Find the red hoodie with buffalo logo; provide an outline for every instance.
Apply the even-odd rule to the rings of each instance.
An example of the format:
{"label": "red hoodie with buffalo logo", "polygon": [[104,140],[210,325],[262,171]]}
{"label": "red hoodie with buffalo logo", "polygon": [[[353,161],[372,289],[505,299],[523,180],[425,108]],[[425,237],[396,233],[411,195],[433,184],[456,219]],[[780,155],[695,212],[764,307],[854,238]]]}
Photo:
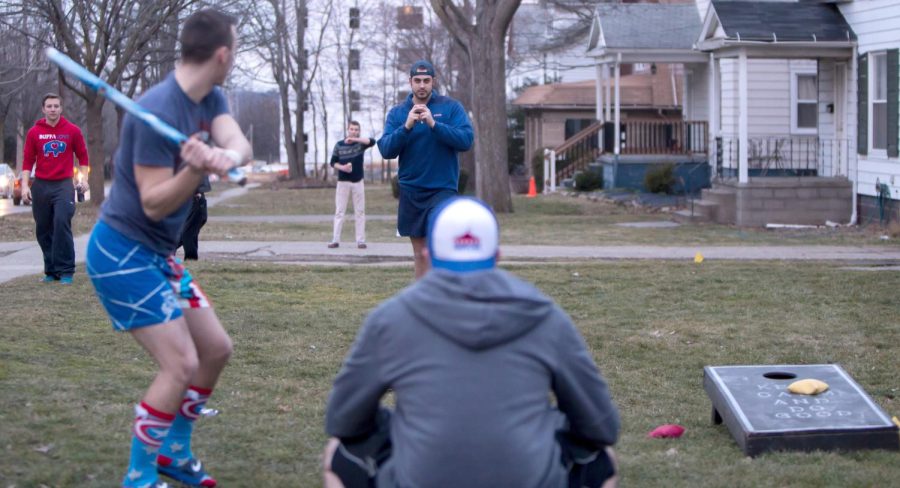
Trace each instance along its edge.
{"label": "red hoodie with buffalo logo", "polygon": [[31,171],[37,165],[32,177],[47,180],[55,180],[71,179],[73,175],[74,160],[72,155],[77,156],[79,164],[82,168],[89,166],[88,155],[83,135],[78,126],[67,121],[64,117],[60,117],[56,126],[50,126],[43,117],[28,131],[24,146],[24,152],[23,171]]}

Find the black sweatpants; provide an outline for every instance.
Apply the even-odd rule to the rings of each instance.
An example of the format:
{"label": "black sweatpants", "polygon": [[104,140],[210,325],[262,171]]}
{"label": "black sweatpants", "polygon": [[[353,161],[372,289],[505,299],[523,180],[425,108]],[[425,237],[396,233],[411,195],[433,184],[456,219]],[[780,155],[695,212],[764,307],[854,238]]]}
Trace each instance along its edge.
{"label": "black sweatpants", "polygon": [[[391,456],[392,448],[390,433],[391,411],[381,407],[376,418],[376,431],[369,435],[354,439],[344,439],[336,450],[331,462],[331,469],[341,480],[346,488],[385,488],[376,486],[378,471]],[[605,481],[616,474],[612,460],[605,451],[589,447],[566,430],[557,432],[557,440],[561,448],[561,462],[568,472],[568,488],[600,488]]]}
{"label": "black sweatpants", "polygon": [[199,193],[193,197],[190,211],[184,225],[181,238],[181,245],[184,249],[184,260],[198,260],[199,244],[199,234],[201,229],[207,221],[207,203],[204,193]]}
{"label": "black sweatpants", "polygon": [[53,180],[35,179],[31,186],[32,198],[32,210],[36,226],[36,237],[43,253],[44,265],[44,274],[56,278],[73,275],[75,270],[75,256],[71,222],[75,212],[75,189],[71,179]]}

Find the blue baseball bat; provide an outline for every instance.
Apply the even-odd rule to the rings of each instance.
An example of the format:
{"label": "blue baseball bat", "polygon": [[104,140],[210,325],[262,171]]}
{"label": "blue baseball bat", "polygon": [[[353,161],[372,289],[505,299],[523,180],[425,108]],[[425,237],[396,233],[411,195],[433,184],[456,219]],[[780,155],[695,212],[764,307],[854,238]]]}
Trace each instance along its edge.
{"label": "blue baseball bat", "polygon": [[[88,70],[64,54],[51,47],[46,49],[46,54],[49,60],[68,73],[76,77],[85,85],[141,121],[158,133],[176,144],[181,144],[189,138],[153,114]],[[228,180],[243,186],[246,182],[246,177],[239,168],[235,167],[228,171]],[[234,162],[239,165],[239,160]]]}

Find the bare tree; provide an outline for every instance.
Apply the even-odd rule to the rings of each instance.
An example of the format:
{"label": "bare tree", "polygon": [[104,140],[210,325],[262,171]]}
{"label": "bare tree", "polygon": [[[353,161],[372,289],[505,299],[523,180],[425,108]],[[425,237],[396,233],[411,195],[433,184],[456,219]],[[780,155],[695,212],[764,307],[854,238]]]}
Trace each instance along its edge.
{"label": "bare tree", "polygon": [[[340,7],[335,14],[335,21],[332,25],[333,44],[335,56],[332,65],[337,72],[340,83],[340,88],[342,112],[342,120],[346,123],[352,116],[352,110],[350,104],[350,91],[352,87],[352,73],[348,62],[358,29],[358,23],[355,28],[350,25],[351,21],[348,10]],[[359,7],[353,7],[357,12],[356,22],[359,22]]]}
{"label": "bare tree", "polygon": [[5,162],[7,122],[16,123],[14,113],[18,107],[18,102],[27,88],[33,84],[41,67],[41,63],[36,58],[31,47],[23,35],[5,26],[0,25],[0,162]]}
{"label": "bare tree", "polygon": [[[318,129],[317,131],[318,112],[319,102],[315,99],[311,97],[309,105],[311,112],[312,127],[310,132],[312,132],[313,156],[313,169],[314,173],[313,178],[318,179],[319,177],[319,168],[318,164],[319,146]],[[321,77],[317,78],[321,80]]]}
{"label": "bare tree", "polygon": [[[22,147],[26,132],[40,115],[40,98],[42,94],[52,90],[57,82],[57,72],[52,70],[33,40],[37,38],[48,38],[49,30],[41,20],[20,16],[21,7],[11,4],[0,4],[0,159],[6,159],[7,152],[11,154],[9,161],[16,161],[17,171],[21,169]],[[12,136],[13,146],[6,146],[6,135]]]}
{"label": "bare tree", "polygon": [[[329,133],[328,128],[329,116],[327,96],[327,92],[324,86],[323,77],[319,77],[315,80],[318,87],[318,103],[321,111],[320,118],[323,130],[324,138],[323,147],[325,152],[324,157],[322,180],[327,180],[329,163],[328,162],[330,158],[328,152],[330,148],[329,143]],[[318,147],[316,153],[318,156]]]}
{"label": "bare tree", "polygon": [[324,2],[316,20],[318,26],[314,42],[308,43],[306,38],[310,17],[311,2],[307,0],[269,0],[257,4],[253,11],[252,27],[255,33],[256,52],[269,64],[280,97],[282,125],[285,148],[288,156],[289,174],[290,179],[306,177],[304,139],[304,115],[309,102],[309,89],[319,69],[319,55],[322,50],[322,39],[332,16],[333,7],[331,1]]}
{"label": "bare tree", "polygon": [[522,0],[476,0],[474,15],[466,15],[469,0],[465,0],[461,7],[450,0],[431,0],[432,7],[454,39],[464,50],[473,74],[471,78],[471,109],[475,116],[473,122],[476,132],[475,152],[476,162],[476,194],[497,212],[505,213],[513,211],[509,185],[506,136],[507,127],[506,104],[505,39],[509,24]]}
{"label": "bare tree", "polygon": [[[195,4],[198,0],[157,0],[153,2],[135,2],[127,0],[10,0],[7,5],[13,5],[18,16],[41,19],[52,29],[52,44],[93,73],[103,78],[113,86],[120,87],[134,69],[134,62],[144,56],[149,42],[159,35],[162,28],[187,8]],[[106,159],[104,144],[103,117],[104,98],[62,77],[61,79],[69,91],[86,102],[86,136],[91,165],[89,181],[93,203],[98,206],[103,200],[103,165]],[[48,43],[47,39],[33,38],[37,43]]]}

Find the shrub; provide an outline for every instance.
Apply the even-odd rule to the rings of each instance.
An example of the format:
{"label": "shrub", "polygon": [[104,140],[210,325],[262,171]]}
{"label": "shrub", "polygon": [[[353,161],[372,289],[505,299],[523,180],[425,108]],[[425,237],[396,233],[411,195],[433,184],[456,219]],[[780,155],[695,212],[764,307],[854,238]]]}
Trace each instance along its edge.
{"label": "shrub", "polygon": [[587,192],[602,188],[603,184],[603,179],[601,174],[597,172],[589,170],[580,173],[576,176],[574,181],[576,190]]}
{"label": "shrub", "polygon": [[518,164],[510,166],[509,175],[512,176],[522,176],[527,177],[528,173],[527,172],[527,167],[523,164]]}
{"label": "shrub", "polygon": [[537,148],[531,158],[532,169],[536,184],[536,191],[539,193],[543,192],[543,186],[545,178],[543,170],[544,158],[544,148]]}
{"label": "shrub", "polygon": [[674,176],[674,165],[668,163],[651,167],[644,176],[644,185],[646,190],[652,193],[671,193],[675,181]]}
{"label": "shrub", "polygon": [[465,194],[469,178],[469,174],[467,170],[461,168],[458,181],[458,193],[461,195]]}
{"label": "shrub", "polygon": [[391,186],[392,194],[395,199],[399,199],[399,180],[397,175],[395,175],[391,178],[390,183],[391,181]]}

